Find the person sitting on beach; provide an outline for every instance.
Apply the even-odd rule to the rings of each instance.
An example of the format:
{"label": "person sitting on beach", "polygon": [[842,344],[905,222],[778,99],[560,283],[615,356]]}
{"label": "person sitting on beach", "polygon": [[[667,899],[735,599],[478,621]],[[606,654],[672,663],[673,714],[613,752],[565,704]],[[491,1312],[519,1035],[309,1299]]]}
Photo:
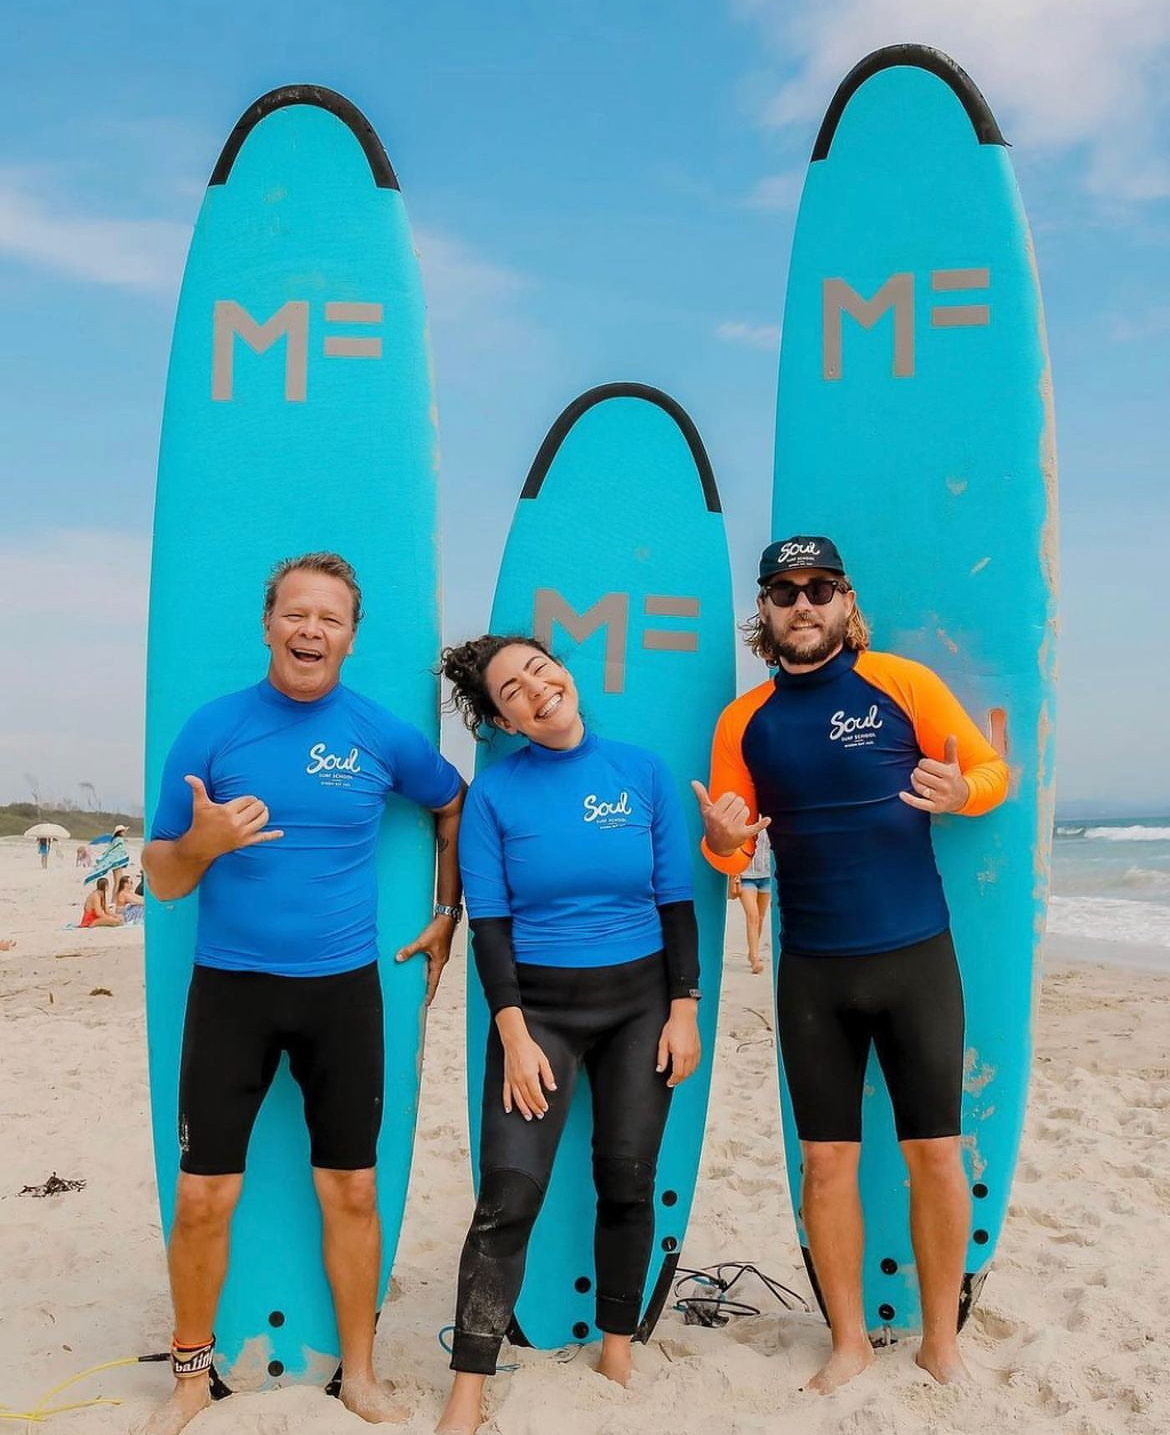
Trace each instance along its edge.
{"label": "person sitting on beach", "polygon": [[109,894],[109,879],[104,877],[98,880],[93,888],[86,896],[81,917],[78,924],[79,928],[98,927],[109,927],[123,925],[123,917],[110,909]]}
{"label": "person sitting on beach", "polygon": [[520,1293],[530,1233],[541,1207],[580,1070],[587,1069],[593,1101],[593,1168],[598,1197],[596,1235],[596,1322],[603,1332],[599,1372],[624,1385],[631,1374],[631,1338],[638,1327],[654,1229],[654,1175],[673,1089],[693,1073],[700,1060],[697,926],[693,904],[691,856],[681,804],[667,766],[650,751],[599,737],[585,728],[572,675],[532,638],[487,635],[444,651],[441,670],[453,685],[453,704],[477,738],[484,726],[529,739],[526,745],[478,776],[470,787],[461,836],[460,857],[477,965],[492,1018],[484,1070],[478,1201],[460,1261],[451,1365],[456,1375],[438,1430],[446,1435],[474,1431],[482,1420],[482,1397]]}
{"label": "person sitting on beach", "polygon": [[92,855],[88,844],[82,843],[76,848],[75,863],[75,867],[79,867],[85,869],[89,869],[92,864]]}
{"label": "person sitting on beach", "polygon": [[135,877],[130,874],[123,874],[118,877],[114,903],[115,910],[127,925],[138,925],[142,923],[144,911],[144,898],[135,891]]}
{"label": "person sitting on beach", "polygon": [[874,1358],[864,1321],[861,1278],[863,1234],[858,1181],[864,1072],[871,1042],[875,1044],[890,1096],[911,1190],[911,1232],[922,1299],[923,1335],[916,1362],[942,1384],[970,1379],[957,1345],[958,1313],[971,1208],[960,1146],[965,1014],[948,910],[931,843],[931,817],[946,812],[978,817],[1005,800],[1008,768],[937,675],[918,663],[870,650],[868,629],[836,546],[826,538],[802,536],[770,544],[761,555],[756,618],[747,625],[748,645],[776,674],[735,701],[721,714],[713,741],[710,792],[696,781],[708,860],[727,875],[747,868],[757,835],[768,827],[775,859],[782,934],[777,993],[778,1035],[803,1157],[802,1209],[813,1265],[832,1333],[832,1354],[809,1387],[825,1393],[862,1371]]}
{"label": "person sitting on beach", "polygon": [[198,926],[183,1042],[179,1097],[181,1156],[169,1261],[174,1310],[173,1394],[147,1422],[142,1435],[175,1435],[209,1403],[215,1316],[227,1270],[231,1218],[242,1193],[248,1138],[283,1051],[293,1048],[292,1071],[303,1092],[314,1182],[323,1217],[325,1267],[333,1295],[342,1359],[341,1403],[370,1423],[407,1418],[374,1376],[373,1345],[381,1253],[375,1169],[384,1090],[384,1022],[378,960],[376,849],[386,800],[393,792],[435,814],[438,898],[433,917],[397,959],[427,953],[427,1004],[434,996],[461,912],[456,840],[465,787],[457,771],[419,730],[339,681],[362,616],[360,589],[352,565],[336,553],[312,553],[277,564],[266,585],[261,623],[269,660],[266,678],[198,709],[179,734],[165,764],[151,835],[141,859],[153,896],[168,903],[199,889]]}

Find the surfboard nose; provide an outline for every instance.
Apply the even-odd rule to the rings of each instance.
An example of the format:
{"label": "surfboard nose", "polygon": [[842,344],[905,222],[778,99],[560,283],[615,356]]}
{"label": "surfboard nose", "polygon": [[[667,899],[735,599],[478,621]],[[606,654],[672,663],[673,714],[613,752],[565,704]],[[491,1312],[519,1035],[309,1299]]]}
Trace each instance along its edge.
{"label": "surfboard nose", "polygon": [[[930,137],[933,145],[939,144],[937,126],[954,126],[954,138],[972,140],[983,146],[1007,144],[989,105],[969,75],[944,52],[921,44],[896,44],[876,50],[857,63],[840,84],[827,109],[810,157],[813,162],[827,160],[859,144],[875,150],[897,149],[901,140],[922,141]],[[897,106],[886,105],[885,90],[891,82],[899,86]],[[913,80],[903,74],[892,80],[890,72],[907,69],[919,72]],[[873,124],[873,115],[880,116],[880,123]]]}
{"label": "surfboard nose", "polygon": [[372,125],[360,109],[343,95],[326,87],[308,84],[295,84],[276,88],[257,99],[242,115],[229,135],[209,179],[208,188],[227,184],[244,144],[265,120],[281,111],[296,107],[314,108],[335,118],[348,128],[362,150],[375,186],[385,189],[399,190],[397,177],[382,143]]}

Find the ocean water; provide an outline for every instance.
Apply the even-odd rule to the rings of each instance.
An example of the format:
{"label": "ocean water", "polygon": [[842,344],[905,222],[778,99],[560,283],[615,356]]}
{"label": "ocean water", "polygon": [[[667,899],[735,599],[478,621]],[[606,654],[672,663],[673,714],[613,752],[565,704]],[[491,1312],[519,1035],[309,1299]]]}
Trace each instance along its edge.
{"label": "ocean water", "polygon": [[[1170,969],[1170,816],[1159,817],[1057,822],[1054,833],[1051,900],[1047,928],[1053,934],[1076,936],[1112,943],[1165,949],[1166,963]],[[1124,961],[1124,953],[1119,951],[1111,955]]]}

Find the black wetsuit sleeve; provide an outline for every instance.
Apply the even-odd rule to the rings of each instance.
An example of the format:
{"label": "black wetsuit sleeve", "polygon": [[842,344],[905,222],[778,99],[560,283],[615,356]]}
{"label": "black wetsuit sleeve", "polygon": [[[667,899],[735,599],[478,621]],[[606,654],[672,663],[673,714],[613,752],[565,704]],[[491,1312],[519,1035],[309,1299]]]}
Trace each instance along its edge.
{"label": "black wetsuit sleeve", "polygon": [[658,905],[658,909],[662,922],[664,942],[664,957],[667,970],[670,1000],[689,997],[699,986],[698,930],[693,901],[685,900]]}
{"label": "black wetsuit sleeve", "polygon": [[503,1008],[521,1005],[512,938],[512,917],[485,917],[471,920],[474,958],[492,1018]]}

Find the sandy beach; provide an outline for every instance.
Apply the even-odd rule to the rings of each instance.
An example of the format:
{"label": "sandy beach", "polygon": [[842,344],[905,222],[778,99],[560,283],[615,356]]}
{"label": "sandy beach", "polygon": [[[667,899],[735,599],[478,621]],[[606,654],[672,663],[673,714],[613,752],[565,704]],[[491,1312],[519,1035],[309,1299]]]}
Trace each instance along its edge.
{"label": "sandy beach", "polygon": [[[825,1399],[799,1389],[824,1356],[828,1334],[818,1317],[781,1311],[759,1285],[748,1298],[765,1312],[710,1331],[667,1310],[650,1345],[636,1348],[637,1376],[626,1391],[596,1377],[590,1350],[565,1358],[519,1350],[510,1354],[518,1368],[492,1384],[489,1429],[501,1435],[634,1435],[634,1432],[843,1432],[843,1435],[938,1435],[938,1432],[1017,1431],[1059,1435],[1162,1435],[1170,1428],[1170,1353],[1160,1323],[1170,1285],[1170,976],[1144,969],[1140,948],[1124,948],[1133,965],[1106,964],[1098,943],[1051,938],[1046,966],[1029,1116],[1011,1207],[997,1262],[969,1327],[965,1350],[979,1385],[974,1393],[938,1388],[916,1369],[909,1343],[880,1352],[874,1367],[846,1389]],[[0,935],[18,942],[0,957],[0,1405],[25,1411],[53,1385],[92,1365],[166,1348],[169,1302],[150,1151],[142,993],[142,930],[75,931],[81,875],[63,861],[41,873],[27,843],[0,841]],[[732,911],[714,1084],[698,1199],[683,1253],[683,1265],[744,1259],[808,1296],[809,1290],[796,1248],[780,1148],[767,977],[751,977],[744,956],[738,911]],[[451,1318],[458,1251],[471,1209],[462,1067],[463,954],[450,967],[431,1016],[412,1194],[376,1353],[414,1411],[410,1433],[432,1430],[447,1382],[446,1359],[436,1336]],[[304,1388],[237,1396],[200,1416],[193,1435],[353,1435],[367,1427],[322,1393]],[[101,1372],[61,1395],[62,1402],[102,1396],[124,1402],[56,1416],[49,1427],[86,1435],[122,1435],[170,1388],[166,1366],[131,1364]],[[55,1173],[85,1181],[85,1189],[39,1200],[17,1194]],[[1166,951],[1144,952],[1144,966],[1165,965]]]}

